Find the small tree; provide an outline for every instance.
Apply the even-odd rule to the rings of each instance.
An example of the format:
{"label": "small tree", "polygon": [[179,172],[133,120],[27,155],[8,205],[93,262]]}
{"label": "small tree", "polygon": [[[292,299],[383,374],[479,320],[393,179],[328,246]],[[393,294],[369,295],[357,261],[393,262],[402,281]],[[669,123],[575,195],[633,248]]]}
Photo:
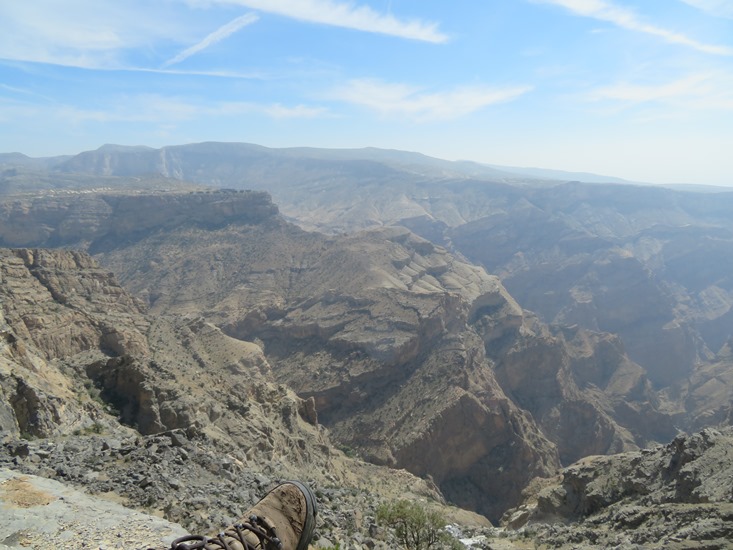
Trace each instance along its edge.
{"label": "small tree", "polygon": [[454,541],[443,529],[447,523],[439,513],[432,511],[428,511],[418,503],[406,500],[400,500],[395,502],[381,504],[377,509],[376,518],[378,522],[394,529],[395,534],[400,543],[408,550],[426,550],[443,542],[449,548],[455,548]]}

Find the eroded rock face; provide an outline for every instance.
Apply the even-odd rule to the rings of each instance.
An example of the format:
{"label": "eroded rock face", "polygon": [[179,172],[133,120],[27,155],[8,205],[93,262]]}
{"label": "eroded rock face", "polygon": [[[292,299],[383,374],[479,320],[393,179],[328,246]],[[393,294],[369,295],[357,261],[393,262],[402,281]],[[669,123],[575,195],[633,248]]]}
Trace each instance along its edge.
{"label": "eroded rock face", "polygon": [[[730,475],[733,457],[733,430],[727,428],[722,430],[706,429],[694,435],[680,435],[669,444],[642,451],[609,456],[588,457],[563,470],[561,476],[533,494],[522,508],[524,521],[536,522],[542,540],[563,548],[572,543],[592,547],[615,544],[653,544],[671,548],[696,547],[707,543],[711,547],[727,547],[733,532],[733,479]],[[515,510],[506,515],[507,520],[520,517]],[[564,522],[566,526],[557,528],[557,522]],[[556,527],[548,528],[545,523],[554,523]]]}
{"label": "eroded rock face", "polygon": [[665,401],[671,405],[676,403],[677,409],[684,407],[687,413],[684,424],[685,429],[692,432],[710,426],[733,425],[733,351],[733,337],[721,349],[714,360],[697,366],[689,378],[664,394]]}
{"label": "eroded rock face", "polygon": [[[659,402],[643,369],[626,357],[618,337],[605,333],[597,333],[575,328],[550,328],[534,323],[526,323],[524,329],[506,343],[507,351],[492,355],[496,364],[497,379],[508,395],[522,408],[530,412],[548,438],[557,444],[562,464],[569,464],[587,455],[616,453],[646,445],[650,442],[668,439],[676,433],[671,416],[659,410]],[[492,347],[487,344],[487,353],[492,354]]]}
{"label": "eroded rock face", "polygon": [[[537,313],[547,322],[619,334],[630,358],[645,368],[652,383],[658,387],[671,386],[686,378],[697,363],[710,360],[730,334],[731,287],[728,260],[731,254],[731,227],[708,197],[691,195],[683,197],[668,191],[567,184],[548,190],[527,191],[526,198],[510,205],[502,213],[490,213],[471,222],[445,230],[453,245],[470,259],[499,275],[507,289],[523,307]],[[729,195],[720,196],[721,205],[730,204]]]}
{"label": "eroded rock face", "polygon": [[16,247],[47,247],[72,246],[99,251],[113,243],[138,239],[150,232],[186,224],[219,227],[232,223],[259,223],[277,214],[278,210],[266,192],[216,190],[181,193],[142,193],[138,194],[90,193],[67,193],[8,199],[0,202],[0,245]]}
{"label": "eroded rock face", "polygon": [[100,268],[88,255],[80,252],[18,249],[14,250],[0,249],[0,295],[3,344],[0,348],[0,384],[3,388],[2,431],[13,434],[21,433],[40,437],[73,430],[94,422],[96,412],[76,397],[73,381],[63,371],[61,362],[68,357],[95,353],[148,355],[148,346],[142,331],[147,330],[148,322],[142,313],[142,304],[124,291],[109,272]]}
{"label": "eroded rock face", "polygon": [[20,339],[31,342],[50,360],[68,356],[92,349],[107,348],[112,353],[119,355],[126,353],[140,355],[147,354],[147,346],[140,332],[146,330],[148,324],[142,313],[143,304],[131,296],[120,287],[111,273],[102,269],[86,254],[72,251],[51,251],[43,249],[0,249],[3,306],[5,319]]}
{"label": "eroded rock face", "polygon": [[173,429],[185,429],[249,449],[247,456],[253,460],[283,460],[293,466],[329,460],[329,442],[318,426],[315,408],[275,381],[269,364],[257,345],[227,337],[219,329],[200,319],[149,318],[140,302],[121,288],[113,277],[85,253],[42,249],[0,249],[1,300],[0,323],[0,427],[5,435],[45,437],[88,430],[114,429],[119,420],[147,435]]}

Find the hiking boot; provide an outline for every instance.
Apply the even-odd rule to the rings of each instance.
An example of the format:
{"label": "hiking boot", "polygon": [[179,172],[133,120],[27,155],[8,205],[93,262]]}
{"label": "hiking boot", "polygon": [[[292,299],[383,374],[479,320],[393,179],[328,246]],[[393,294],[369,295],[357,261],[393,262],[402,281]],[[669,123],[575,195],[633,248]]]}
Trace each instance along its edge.
{"label": "hiking boot", "polygon": [[315,498],[311,490],[305,485],[296,481],[287,481],[272,490],[243,516],[237,524],[231,526],[221,533],[212,537],[196,536],[191,535],[177,539],[170,545],[172,550],[306,550],[313,536],[317,507]]}

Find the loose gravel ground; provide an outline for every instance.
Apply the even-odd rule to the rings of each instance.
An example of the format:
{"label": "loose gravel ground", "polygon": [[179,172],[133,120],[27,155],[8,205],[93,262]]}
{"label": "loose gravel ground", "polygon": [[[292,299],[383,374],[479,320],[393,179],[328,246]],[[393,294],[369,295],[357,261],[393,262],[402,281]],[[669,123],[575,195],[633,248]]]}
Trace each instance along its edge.
{"label": "loose gravel ground", "polygon": [[116,549],[133,550],[153,547],[168,548],[172,540],[187,533],[180,525],[149,515],[130,510],[117,503],[90,496],[51,479],[28,475],[6,469],[0,469],[0,549],[18,548],[47,549],[90,549],[109,550]]}

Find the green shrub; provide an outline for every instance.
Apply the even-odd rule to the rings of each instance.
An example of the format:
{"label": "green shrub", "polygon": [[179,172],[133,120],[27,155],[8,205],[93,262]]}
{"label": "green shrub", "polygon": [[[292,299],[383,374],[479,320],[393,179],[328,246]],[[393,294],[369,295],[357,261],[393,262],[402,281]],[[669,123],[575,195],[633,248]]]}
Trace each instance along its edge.
{"label": "green shrub", "polygon": [[423,550],[431,548],[461,548],[461,544],[443,530],[446,524],[442,515],[434,511],[428,511],[418,503],[406,500],[401,500],[394,502],[381,504],[377,509],[376,517],[377,522],[393,529],[396,537],[403,547],[409,550]]}
{"label": "green shrub", "polygon": [[76,429],[71,433],[76,436],[96,434],[100,434],[104,433],[105,429],[104,425],[95,421],[92,425],[84,427],[83,429]]}

